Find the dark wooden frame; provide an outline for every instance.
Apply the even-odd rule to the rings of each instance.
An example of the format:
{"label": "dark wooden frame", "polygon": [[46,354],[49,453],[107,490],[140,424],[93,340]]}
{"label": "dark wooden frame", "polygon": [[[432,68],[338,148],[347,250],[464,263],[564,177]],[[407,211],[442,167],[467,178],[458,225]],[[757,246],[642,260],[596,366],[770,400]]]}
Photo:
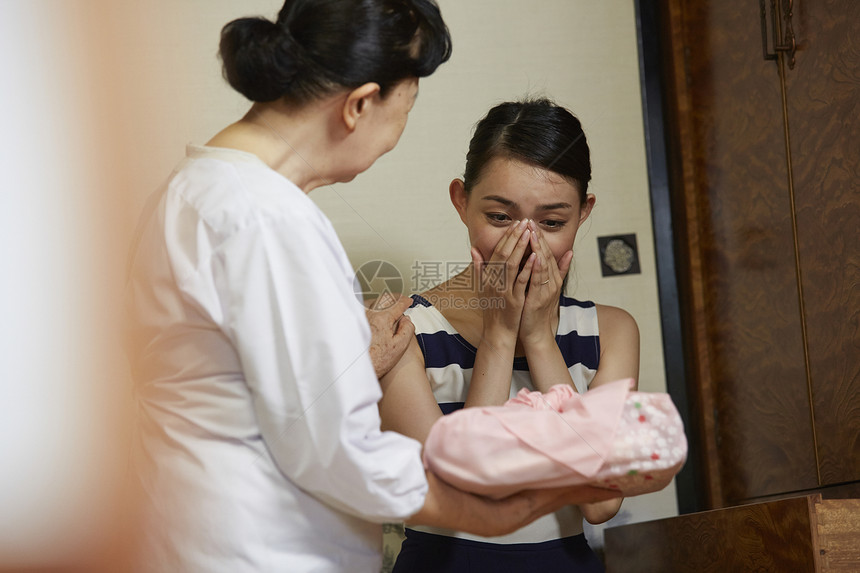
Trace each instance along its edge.
{"label": "dark wooden frame", "polygon": [[666,110],[663,63],[665,59],[661,36],[660,13],[656,0],[636,0],[636,14],[644,127],[656,261],[667,390],[672,397],[683,419],[689,447],[688,461],[676,479],[679,512],[683,514],[708,509],[701,474],[701,454],[698,444],[699,432],[693,390],[690,386],[685,354],[686,340],[682,319],[682,306],[678,270],[681,260],[675,235],[671,182],[667,144]]}

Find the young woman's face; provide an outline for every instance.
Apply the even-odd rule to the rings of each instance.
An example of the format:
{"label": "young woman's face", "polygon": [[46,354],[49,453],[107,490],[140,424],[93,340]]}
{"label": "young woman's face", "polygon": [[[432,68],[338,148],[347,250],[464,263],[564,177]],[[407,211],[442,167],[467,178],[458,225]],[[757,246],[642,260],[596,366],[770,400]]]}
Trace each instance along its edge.
{"label": "young woman's face", "polygon": [[[478,248],[484,261],[490,260],[496,246],[507,229],[516,221],[531,219],[535,221],[540,234],[546,241],[557,263],[567,251],[571,249],[578,229],[588,216],[594,204],[594,195],[588,195],[585,204],[581,204],[579,187],[556,173],[514,159],[494,158],[486,166],[470,194],[466,195],[462,180],[456,179],[450,185],[451,199],[468,229],[471,246]],[[528,249],[524,257],[528,257]]]}

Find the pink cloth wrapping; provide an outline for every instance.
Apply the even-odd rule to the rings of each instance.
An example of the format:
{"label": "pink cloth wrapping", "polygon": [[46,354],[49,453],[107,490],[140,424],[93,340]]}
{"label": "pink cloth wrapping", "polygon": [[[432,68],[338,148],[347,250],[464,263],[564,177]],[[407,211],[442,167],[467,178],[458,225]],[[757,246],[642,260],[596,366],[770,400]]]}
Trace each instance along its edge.
{"label": "pink cloth wrapping", "polygon": [[555,385],[545,394],[524,389],[502,406],[467,408],[442,417],[433,425],[425,443],[423,455],[425,466],[447,482],[463,490],[498,498],[526,489],[583,485],[587,484],[618,490],[626,497],[660,490],[669,484],[686,461],[687,445],[680,417],[668,394],[631,391],[633,380],[619,380],[579,394],[568,384]]}

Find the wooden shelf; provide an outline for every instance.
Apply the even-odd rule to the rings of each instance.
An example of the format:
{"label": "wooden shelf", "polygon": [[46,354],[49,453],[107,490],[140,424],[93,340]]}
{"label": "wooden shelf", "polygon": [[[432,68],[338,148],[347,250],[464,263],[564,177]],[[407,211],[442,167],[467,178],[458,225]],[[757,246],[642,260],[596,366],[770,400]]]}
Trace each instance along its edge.
{"label": "wooden shelf", "polygon": [[823,500],[820,494],[720,509],[607,529],[605,533],[606,568],[609,573],[656,572],[767,571],[801,573],[860,572],[860,499]]}

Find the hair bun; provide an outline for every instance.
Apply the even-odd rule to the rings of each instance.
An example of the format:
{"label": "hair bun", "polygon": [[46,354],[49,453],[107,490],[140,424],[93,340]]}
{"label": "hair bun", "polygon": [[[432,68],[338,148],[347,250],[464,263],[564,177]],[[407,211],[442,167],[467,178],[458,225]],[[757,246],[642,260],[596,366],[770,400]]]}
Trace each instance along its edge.
{"label": "hair bun", "polygon": [[450,56],[451,39],[435,0],[285,0],[274,22],[261,18],[243,18],[227,24],[221,34],[221,56],[224,76],[232,87],[253,101],[266,102],[278,100],[295,108],[338,92],[352,90],[369,82],[378,83],[382,98],[401,80],[429,75]]}
{"label": "hair bun", "polygon": [[300,70],[300,50],[289,32],[279,24],[263,18],[242,18],[231,22],[224,27],[221,34],[220,53],[223,64],[223,75],[230,85],[248,99],[257,102],[268,102],[276,100],[289,91],[290,85]]}

